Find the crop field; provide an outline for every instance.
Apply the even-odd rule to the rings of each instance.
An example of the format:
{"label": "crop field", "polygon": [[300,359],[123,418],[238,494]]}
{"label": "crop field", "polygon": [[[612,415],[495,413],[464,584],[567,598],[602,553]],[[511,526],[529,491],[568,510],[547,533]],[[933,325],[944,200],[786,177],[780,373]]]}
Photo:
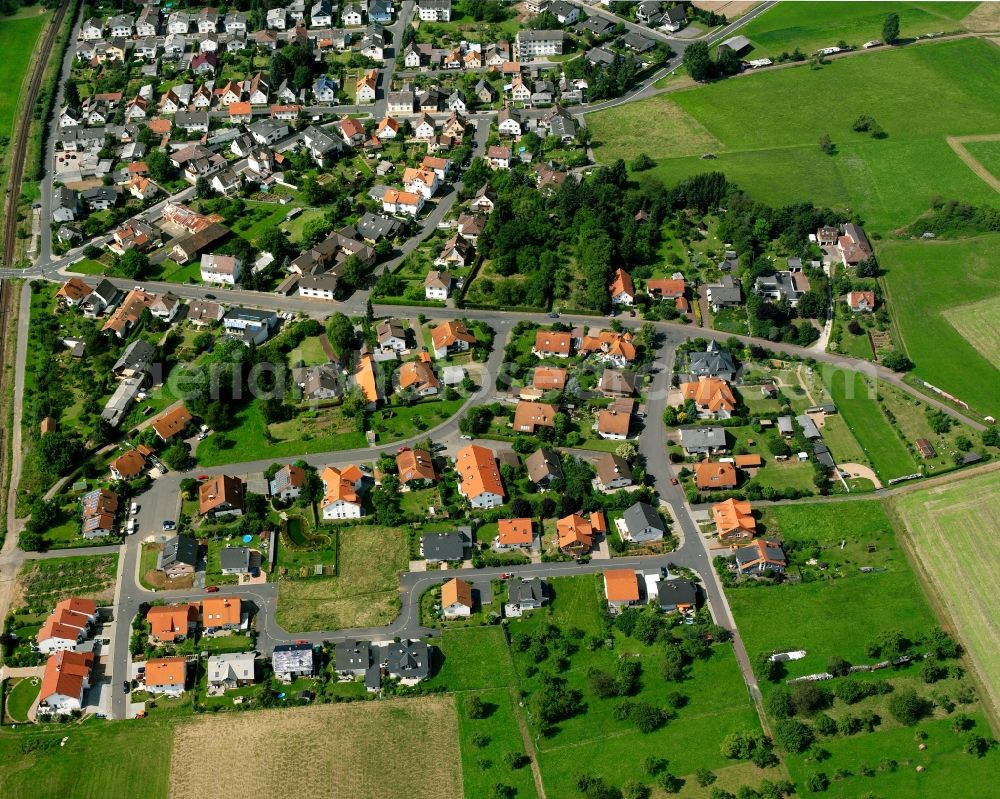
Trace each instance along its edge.
{"label": "crop field", "polygon": [[462,775],[455,704],[451,696],[385,702],[334,704],[203,718],[176,727],[170,778],[170,797],[217,796],[286,796],[304,799],[333,796],[380,797],[384,799],[429,799],[462,795]]}
{"label": "crop field", "polygon": [[904,444],[885,417],[871,392],[872,384],[860,373],[846,371],[824,376],[828,388],[840,414],[859,442],[866,456],[864,463],[875,469],[883,481],[912,473],[916,470],[916,463]]}
{"label": "crop field", "polygon": [[[997,194],[960,160],[946,143],[946,137],[1000,131],[1000,49],[981,40],[963,40],[884,51],[838,60],[814,71],[806,65],[722,81],[587,115],[587,124],[594,132],[596,158],[606,164],[642,149],[659,161],[657,167],[637,177],[673,183],[690,175],[713,170],[722,171],[759,200],[775,204],[803,201],[850,208],[860,214],[869,230],[881,233],[911,222],[928,208],[932,197],[960,198],[973,204],[997,204]],[[860,113],[871,113],[889,136],[877,141],[850,128]],[[634,120],[665,115],[677,123],[640,130]],[[703,160],[704,130],[721,143],[714,160]],[[832,157],[819,151],[817,140],[827,133],[837,147]],[[916,96],[935,96],[934,104],[920,104],[920,114],[914,113]],[[851,95],[853,103],[828,103],[825,98]],[[636,129],[636,136],[618,136],[618,129]],[[787,108],[794,108],[796,124],[788,124]]]}
{"label": "crop field", "polygon": [[[68,726],[49,733],[20,732],[0,734],[0,781],[5,799],[33,799],[62,796],[83,799],[104,799],[109,796],[160,799],[166,798],[170,761],[168,756],[173,732],[172,724],[147,720],[140,724],[133,722],[102,722]],[[62,747],[59,743],[64,736],[68,738]]]}
{"label": "crop field", "polygon": [[899,4],[895,2],[814,2],[808,3],[782,2],[750,22],[741,32],[753,41],[752,57],[775,56],[798,48],[808,56],[822,47],[834,46],[842,40],[857,48],[867,41],[881,38],[883,23],[888,12],[898,13],[900,20],[900,36],[904,39],[931,32],[960,30],[964,27],[960,21],[980,4],[973,2]]}
{"label": "crop field", "polygon": [[397,573],[406,569],[408,561],[408,547],[405,531],[397,528],[354,526],[338,530],[339,546],[336,577],[309,577],[301,579],[283,579],[279,581],[277,623],[290,632],[323,629],[339,629],[385,625],[395,618],[399,610]]}
{"label": "crop field", "polygon": [[92,598],[101,601],[109,600],[113,589],[117,568],[117,554],[49,559],[30,561],[22,566],[18,578],[19,594],[23,603],[29,607],[47,612],[59,601],[74,596]]}
{"label": "crop field", "polygon": [[998,307],[995,300],[1000,279],[1000,267],[995,256],[1000,246],[1000,234],[990,234],[960,240],[929,242],[907,241],[885,241],[878,248],[880,263],[886,271],[884,282],[894,319],[909,358],[915,363],[914,373],[919,377],[955,395],[983,414],[1000,415],[1000,368],[997,363],[997,340],[964,316],[967,309],[980,317],[982,323],[996,325]]}
{"label": "crop field", "polygon": [[980,676],[995,714],[1000,711],[1000,660],[996,657],[1000,644],[1000,558],[994,540],[996,530],[1000,527],[1000,472],[992,471],[986,474],[950,482],[945,485],[905,494],[893,499],[891,503],[900,530],[912,547],[919,570],[953,623]]}

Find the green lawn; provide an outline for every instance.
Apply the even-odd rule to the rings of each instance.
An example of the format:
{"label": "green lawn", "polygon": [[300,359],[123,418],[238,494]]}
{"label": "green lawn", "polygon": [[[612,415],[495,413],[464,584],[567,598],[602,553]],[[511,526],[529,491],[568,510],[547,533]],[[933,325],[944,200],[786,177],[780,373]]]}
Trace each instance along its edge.
{"label": "green lawn", "polygon": [[863,462],[873,467],[883,481],[916,472],[917,464],[881,411],[875,397],[870,395],[874,387],[865,377],[857,372],[840,371],[835,374],[824,374],[824,380],[841,416],[853,432],[866,456]]}
{"label": "green lawn", "polygon": [[842,40],[857,48],[867,41],[882,38],[882,27],[887,13],[899,14],[901,39],[932,32],[963,30],[960,20],[980,3],[970,2],[901,4],[897,2],[781,2],[753,20],[741,32],[755,44],[750,57],[776,56],[798,48],[808,56],[823,47],[834,46]]}
{"label": "green lawn", "polygon": [[[525,747],[516,721],[514,699],[511,690],[497,688],[480,692],[478,697],[489,709],[489,716],[481,719],[471,719],[466,712],[470,694],[460,694],[456,698],[459,726],[459,735],[462,755],[464,792],[467,797],[488,797],[496,783],[508,784],[515,788],[518,799],[528,799],[537,796],[530,764],[515,770],[505,765],[504,756],[508,753],[525,753]],[[482,741],[477,736],[486,736],[489,740],[483,747],[476,744]]]}
{"label": "green lawn", "polygon": [[36,678],[25,678],[16,682],[7,695],[5,709],[7,716],[14,721],[27,721],[29,709],[39,693],[40,687],[40,681]]}
{"label": "green lawn", "polygon": [[1000,178],[1000,141],[968,142],[964,144],[965,148],[995,177]]}
{"label": "green lawn", "polygon": [[49,17],[49,13],[34,13],[30,15],[13,19],[5,18],[0,26],[0,50],[5,54],[0,64],[0,85],[7,87],[7,91],[0,92],[0,134],[7,138],[12,135],[18,109],[21,102],[20,88],[27,72],[30,59],[36,48],[36,42],[45,24]]}
{"label": "green lawn", "polygon": [[411,406],[395,406],[375,412],[370,422],[371,426],[377,433],[379,441],[385,443],[413,436],[421,431],[430,429],[442,423],[455,414],[466,401],[461,398],[454,400],[431,400],[418,403]]}
{"label": "green lawn", "polygon": [[283,205],[276,203],[262,203],[251,201],[246,201],[247,210],[244,216],[233,225],[233,230],[239,235],[252,243],[267,229],[278,226],[294,205]]}
{"label": "green lawn", "polygon": [[[312,453],[365,447],[365,434],[357,431],[342,432],[326,428],[317,434],[308,433],[300,419],[270,426],[274,441],[268,442],[265,438],[265,423],[258,403],[254,401],[244,406],[235,414],[236,424],[234,428],[221,434],[214,433],[200,443],[197,452],[198,463],[202,466],[214,466],[236,462],[270,458],[277,459]],[[335,408],[331,413],[340,413]]]}
{"label": "green lawn", "polygon": [[319,336],[314,336],[303,339],[299,345],[288,353],[288,362],[294,366],[301,362],[304,366],[326,363],[329,359],[324,350]]}
{"label": "green lawn", "polygon": [[[173,728],[170,723],[148,719],[141,722],[127,721],[120,722],[100,721],[79,725],[70,725],[41,733],[23,731],[0,734],[0,778],[6,799],[37,799],[41,797],[72,796],[81,799],[101,799],[108,796],[139,796],[154,799],[167,796]],[[163,756],[149,757],[153,751]],[[62,737],[68,738],[60,747]]]}
{"label": "green lawn", "polygon": [[[977,302],[996,297],[1000,271],[996,256],[1000,241],[1000,233],[953,241],[886,241],[877,248],[880,262],[887,273],[884,281],[894,319],[909,357],[915,364],[915,375],[961,398],[979,413],[1000,416],[1000,393],[996,388],[1000,383],[1000,355],[995,335],[988,325],[988,316],[984,314],[977,324],[965,325]],[[956,327],[966,328],[964,336]]]}
{"label": "green lawn", "polygon": [[[757,729],[759,725],[732,651],[726,644],[715,648],[710,658],[693,664],[689,679],[676,683],[666,682],[659,676],[661,650],[616,633],[614,650],[601,646],[591,651],[584,637],[577,652],[571,656],[569,667],[558,672],[583,693],[588,712],[560,723],[558,732],[546,739],[533,732],[546,792],[552,796],[576,796],[574,780],[581,773],[602,774],[611,784],[620,785],[628,779],[650,781],[643,768],[643,760],[649,755],[668,758],[670,771],[692,782],[696,768],[721,769],[730,764],[719,754],[719,742],[732,731]],[[669,694],[677,690],[690,701],[676,713],[678,717],[656,731],[644,735],[612,713],[618,700],[598,698],[590,686],[587,672],[593,667],[612,671],[619,657],[627,653],[637,656],[642,666],[641,689],[633,698],[663,707]],[[603,591],[599,575],[552,579],[552,611],[541,610],[521,619],[511,620],[511,636],[536,629],[549,621],[565,632],[576,626],[587,636],[599,634]],[[538,676],[528,676],[532,658],[526,653],[513,654],[522,692],[530,693],[537,686]],[[755,783],[766,776],[774,779],[781,775],[773,771],[753,778]],[[542,663],[540,673],[552,667]]]}
{"label": "green lawn", "polygon": [[[502,631],[498,626],[458,629],[446,629],[437,644],[440,648],[441,660],[429,685],[446,687],[450,691],[464,691],[511,687],[516,683],[511,656]],[[494,605],[499,600],[495,596]]]}
{"label": "green lawn", "polygon": [[80,274],[89,275],[103,275],[107,267],[98,261],[91,259],[83,259],[67,267],[67,271]]}
{"label": "green lawn", "polygon": [[865,459],[864,453],[860,445],[841,415],[835,414],[826,416],[822,430],[823,439],[829,448],[834,458],[837,463],[862,463]]}
{"label": "green lawn", "polygon": [[[852,663],[874,662],[865,652],[866,645],[884,631],[898,629],[910,637],[927,634],[937,623],[905,558],[898,556],[887,564],[887,571],[813,582],[728,590],[729,603],[751,659],[759,653],[779,650],[806,649],[807,657],[786,664],[789,678],[825,670],[828,659],[837,654]],[[832,506],[831,510],[815,512],[818,519],[824,512],[832,515],[834,525],[842,506]],[[841,536],[863,542],[869,537],[855,536],[846,525]],[[766,692],[770,684],[761,686]]]}
{"label": "green lawn", "polygon": [[163,281],[181,284],[200,282],[200,261],[196,261],[185,265],[180,265],[170,259],[166,259],[161,265],[159,279]]}
{"label": "green lawn", "polygon": [[[909,223],[928,208],[931,197],[941,196],[978,204],[997,204],[996,194],[967,168],[946,144],[945,136],[997,132],[1000,104],[1000,50],[981,40],[964,40],[874,53],[835,61],[815,71],[806,65],[717,82],[588,115],[598,160],[606,163],[644,151],[660,159],[657,168],[639,176],[674,182],[691,174],[720,170],[761,201],[779,205],[799,201],[849,208],[863,218],[870,232],[885,231]],[[879,142],[850,130],[855,117],[864,112],[873,114],[889,136]],[[837,147],[837,155],[828,156],[819,151],[817,140],[828,133]],[[914,96],[935,96],[915,115]],[[670,122],[650,129],[640,121],[652,117]],[[852,103],[829,103],[826,98],[851,95]],[[795,108],[796,125],[788,124],[787,108]],[[707,162],[698,156],[708,151],[718,155]]]}

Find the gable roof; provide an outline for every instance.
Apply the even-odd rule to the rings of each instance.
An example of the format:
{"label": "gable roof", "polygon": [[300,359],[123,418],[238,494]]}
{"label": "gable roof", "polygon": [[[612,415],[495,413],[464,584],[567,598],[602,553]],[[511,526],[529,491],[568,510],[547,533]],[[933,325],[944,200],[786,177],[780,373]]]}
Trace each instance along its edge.
{"label": "gable roof", "polygon": [[411,449],[397,454],[396,461],[400,481],[403,485],[414,480],[423,480],[436,481],[438,477],[430,453],[424,450],[416,449]]}
{"label": "gable roof", "polygon": [[752,536],[756,531],[756,521],[753,516],[751,502],[732,498],[712,505],[712,512],[717,532],[722,537],[738,531],[749,532]]}
{"label": "gable roof", "polygon": [[697,489],[710,489],[735,488],[738,482],[736,469],[733,463],[704,461],[694,465]]}
{"label": "gable roof", "polygon": [[711,412],[715,413],[723,410],[731,412],[736,409],[736,399],[727,381],[718,378],[710,377],[702,377],[696,382],[686,382],[681,384],[680,388],[685,400],[692,399],[700,407],[706,408]]}
{"label": "gable roof", "polygon": [[360,474],[356,466],[351,465],[342,470],[328,465],[321,474],[321,479],[324,485],[324,495],[321,505],[325,507],[340,500],[349,504],[361,504],[357,492],[356,487]]}
{"label": "gable roof", "polygon": [[619,267],[614,273],[609,288],[610,293],[612,297],[616,297],[621,294],[625,294],[633,298],[635,297],[634,285],[631,277],[629,273]]}
{"label": "gable roof", "polygon": [[527,428],[533,431],[536,427],[554,427],[554,418],[557,412],[556,407],[550,404],[520,400],[517,405],[513,422],[514,430],[519,431]]}
{"label": "gable roof", "polygon": [[90,671],[95,659],[92,652],[81,653],[70,651],[61,651],[48,658],[45,665],[39,696],[39,700],[43,702],[56,694],[81,699],[85,685],[89,680]]}
{"label": "gable roof", "polygon": [[620,602],[627,601],[639,601],[639,587],[637,575],[632,569],[612,569],[604,571],[603,575],[607,600]]}
{"label": "gable roof", "polygon": [[202,600],[202,623],[205,628],[212,628],[226,626],[238,625],[242,622],[241,603],[240,597],[215,596],[217,597],[208,597]]}
{"label": "gable roof", "polygon": [[445,321],[434,328],[431,332],[432,341],[436,349],[444,348],[453,344],[458,341],[464,341],[472,345],[478,343],[475,337],[461,321]]}
{"label": "gable roof", "polygon": [[563,332],[540,330],[536,332],[534,349],[538,352],[551,353],[562,355],[569,355],[571,351],[572,341],[572,335],[568,332]]}
{"label": "gable roof", "polygon": [[442,584],[441,595],[441,605],[443,609],[457,604],[462,605],[471,609],[473,605],[472,592],[472,586],[467,582],[458,578],[454,578]]}
{"label": "gable roof", "polygon": [[166,441],[181,432],[184,428],[193,418],[184,406],[179,406],[164,413],[153,421],[151,425],[157,434],[162,440]]}
{"label": "gable roof", "polygon": [[161,687],[177,685],[184,686],[186,679],[186,658],[181,656],[152,659],[146,661],[145,682],[147,686]]}
{"label": "gable roof", "polygon": [[160,641],[172,641],[179,635],[187,635],[190,623],[195,621],[197,617],[197,607],[191,603],[181,603],[172,605],[154,606],[149,609],[146,618],[150,625],[152,635]]}
{"label": "gable roof", "polygon": [[242,510],[244,497],[244,484],[239,478],[227,475],[221,474],[202,483],[199,489],[199,512],[203,515],[210,512],[216,508],[226,504]]}
{"label": "gable roof", "polygon": [[474,444],[465,447],[458,452],[456,459],[456,469],[461,477],[463,493],[467,498],[472,499],[488,492],[502,497],[506,496],[501,480],[493,450]]}
{"label": "gable roof", "polygon": [[563,475],[560,459],[557,453],[548,449],[540,448],[526,458],[525,463],[529,479],[535,483],[550,477],[561,479]]}
{"label": "gable roof", "polygon": [[126,479],[137,476],[145,467],[146,459],[138,450],[134,449],[127,451],[111,462],[111,468]]}
{"label": "gable roof", "polygon": [[626,527],[629,531],[640,530],[650,527],[661,532],[665,533],[665,528],[662,520],[656,509],[644,502],[636,502],[624,511],[622,518]]}
{"label": "gable roof", "polygon": [[606,453],[598,459],[596,466],[598,478],[604,486],[618,479],[623,479],[632,480],[632,471],[627,461],[614,453]]}

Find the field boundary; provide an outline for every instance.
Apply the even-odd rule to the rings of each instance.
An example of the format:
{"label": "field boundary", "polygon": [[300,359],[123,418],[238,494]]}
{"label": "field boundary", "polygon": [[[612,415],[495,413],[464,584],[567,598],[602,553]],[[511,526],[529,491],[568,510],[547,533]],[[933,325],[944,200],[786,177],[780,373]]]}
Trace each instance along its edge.
{"label": "field boundary", "polygon": [[946,137],[947,143],[960,159],[979,177],[1000,194],[1000,177],[993,175],[979,160],[974,157],[964,145],[967,143],[1000,141],[1000,133],[996,134],[985,134],[961,136],[957,137],[953,136]]}

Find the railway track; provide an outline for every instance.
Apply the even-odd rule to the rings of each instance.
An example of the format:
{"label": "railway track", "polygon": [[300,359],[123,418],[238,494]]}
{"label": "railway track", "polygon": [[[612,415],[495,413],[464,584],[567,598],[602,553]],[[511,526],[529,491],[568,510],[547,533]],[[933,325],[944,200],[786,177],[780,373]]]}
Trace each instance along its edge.
{"label": "railway track", "polygon": [[[32,113],[40,91],[53,46],[61,28],[67,11],[71,4],[70,0],[63,0],[46,33],[34,65],[29,85],[24,98],[17,130],[13,143],[5,205],[2,263],[10,268],[14,266],[17,226],[17,210],[30,134]],[[47,120],[43,120],[43,124],[47,124]]]}

